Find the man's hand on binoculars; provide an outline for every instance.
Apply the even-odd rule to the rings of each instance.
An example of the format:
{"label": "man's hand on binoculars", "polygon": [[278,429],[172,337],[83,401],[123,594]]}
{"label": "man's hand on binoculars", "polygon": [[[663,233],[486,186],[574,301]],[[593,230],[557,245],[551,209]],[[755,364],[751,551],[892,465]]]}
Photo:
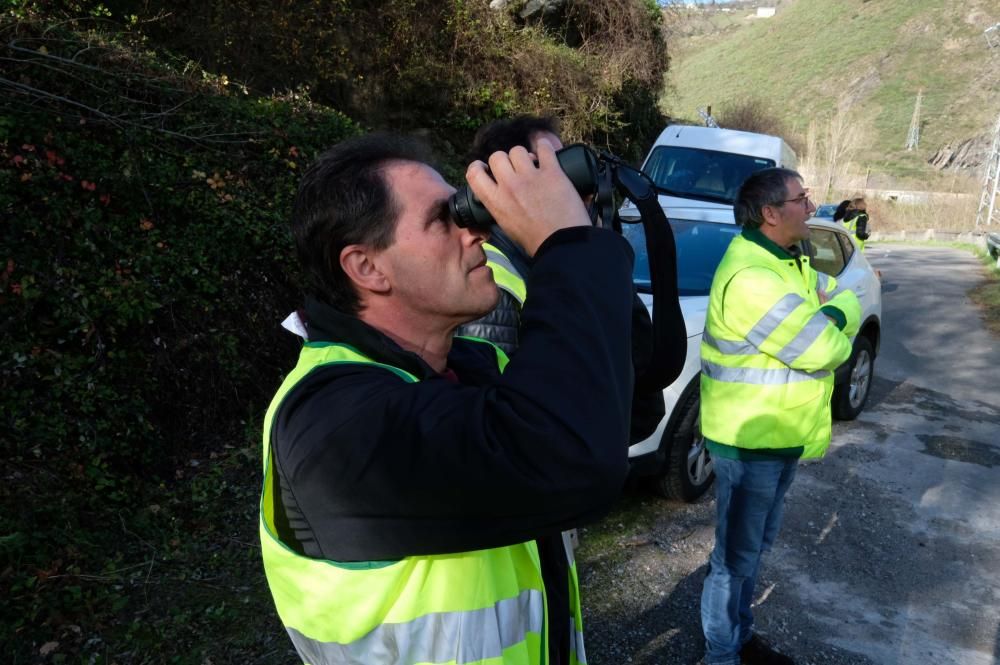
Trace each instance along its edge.
{"label": "man's hand on binoculars", "polygon": [[531,256],[548,237],[557,230],[574,226],[590,226],[590,221],[580,196],[560,166],[553,147],[546,139],[540,139],[537,144],[537,166],[533,155],[522,147],[516,147],[508,153],[498,152],[489,157],[489,173],[481,160],[470,164],[466,173],[468,185],[493,216],[501,228]]}

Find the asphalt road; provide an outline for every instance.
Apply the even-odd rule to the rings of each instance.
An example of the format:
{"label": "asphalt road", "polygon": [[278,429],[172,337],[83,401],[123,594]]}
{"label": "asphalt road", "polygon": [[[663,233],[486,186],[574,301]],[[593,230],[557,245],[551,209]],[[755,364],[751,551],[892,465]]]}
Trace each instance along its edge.
{"label": "asphalt road", "polygon": [[[835,424],[832,448],[824,460],[802,464],[788,497],[785,523],[775,550],[764,560],[756,600],[757,629],[800,663],[838,665],[980,665],[1000,663],[1000,341],[988,335],[965,293],[985,277],[981,264],[961,250],[889,244],[870,247],[867,255],[883,273],[883,337],[870,404],[856,422]],[[704,565],[713,542],[714,502],[711,492],[693,505],[673,504],[633,491],[606,521],[583,530],[578,557],[584,596],[589,663],[694,664],[703,651],[697,610]]]}
{"label": "asphalt road", "polygon": [[883,271],[883,299],[884,341],[878,360],[878,372],[883,378],[908,383],[941,392],[956,400],[970,403],[981,402],[1000,407],[1000,341],[992,337],[983,326],[978,312],[969,301],[965,293],[984,279],[982,265],[966,251],[930,246],[911,246],[887,244],[871,248],[867,255],[874,266]]}

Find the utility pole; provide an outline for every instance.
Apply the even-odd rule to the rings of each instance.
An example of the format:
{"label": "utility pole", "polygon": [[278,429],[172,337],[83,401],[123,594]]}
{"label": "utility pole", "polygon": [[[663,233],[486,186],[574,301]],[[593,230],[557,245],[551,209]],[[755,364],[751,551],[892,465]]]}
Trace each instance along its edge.
{"label": "utility pole", "polygon": [[1000,225],[1000,211],[995,206],[1000,180],[1000,116],[999,114],[993,132],[990,152],[984,164],[984,172],[983,187],[975,224],[978,229],[981,222],[990,226],[995,220]]}
{"label": "utility pole", "polygon": [[920,110],[923,91],[924,90],[920,89],[917,96],[911,121],[906,141],[905,148],[907,151],[911,151],[919,146],[919,139]]}

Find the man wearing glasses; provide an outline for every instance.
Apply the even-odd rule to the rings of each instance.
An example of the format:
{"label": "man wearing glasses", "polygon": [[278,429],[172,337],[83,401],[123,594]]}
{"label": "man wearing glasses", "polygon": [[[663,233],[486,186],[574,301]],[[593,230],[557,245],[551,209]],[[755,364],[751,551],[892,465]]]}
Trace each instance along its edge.
{"label": "man wearing glasses", "polygon": [[716,539],[703,589],[701,609],[707,665],[765,664],[784,665],[795,663],[754,634],[751,606],[762,553],[772,547],[781,523],[785,493],[793,480],[799,459],[823,457],[831,439],[831,399],[835,369],[851,356],[851,338],[859,329],[861,306],[852,291],[837,292],[835,278],[815,271],[798,244],[809,237],[808,220],[815,210],[797,172],[780,167],[756,171],[740,186],[734,214],[743,231],[728,247],[713,281],[701,350],[701,429],[715,464],[717,507]]}

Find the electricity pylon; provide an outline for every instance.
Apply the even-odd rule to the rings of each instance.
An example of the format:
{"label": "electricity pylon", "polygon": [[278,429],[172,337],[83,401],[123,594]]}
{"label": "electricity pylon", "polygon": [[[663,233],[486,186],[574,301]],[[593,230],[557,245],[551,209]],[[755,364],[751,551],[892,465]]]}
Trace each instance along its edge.
{"label": "electricity pylon", "polygon": [[994,128],[989,156],[984,164],[984,172],[983,187],[975,224],[978,229],[981,222],[990,226],[995,220],[1000,225],[1000,212],[995,205],[1000,181],[1000,116],[999,114]]}

